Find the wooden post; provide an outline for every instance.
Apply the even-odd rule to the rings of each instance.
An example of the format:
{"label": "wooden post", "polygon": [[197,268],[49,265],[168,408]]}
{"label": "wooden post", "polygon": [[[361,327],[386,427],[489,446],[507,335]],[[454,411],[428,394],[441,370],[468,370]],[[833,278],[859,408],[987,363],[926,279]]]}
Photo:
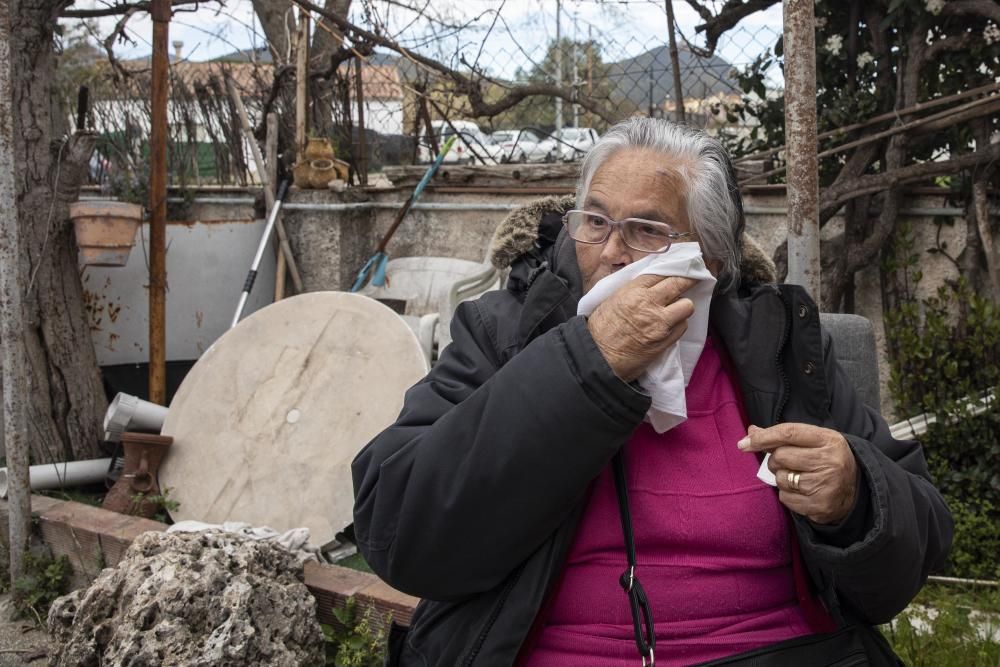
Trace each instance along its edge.
{"label": "wooden post", "polygon": [[[266,206],[269,214],[275,203],[275,190],[269,186],[268,177],[268,171],[253,133],[245,107],[232,79],[227,77],[226,83],[228,90],[238,115],[243,132],[250,144],[252,156],[262,183]],[[296,289],[300,294],[304,291],[297,265],[294,260],[284,227],[279,215],[275,223],[279,241],[279,246],[284,256]]]}
{"label": "wooden post", "polygon": [[30,533],[31,506],[29,484],[29,457],[27,400],[31,395],[31,382],[23,336],[25,324],[23,304],[24,277],[21,272],[22,258],[16,197],[11,71],[9,2],[0,2],[0,212],[0,327],[0,346],[2,354],[3,417],[8,482],[10,585],[15,592],[14,584],[21,576]]}
{"label": "wooden post", "polygon": [[150,203],[149,298],[149,401],[161,405],[166,405],[166,238],[167,151],[168,55],[168,34],[171,15],[171,0],[153,0],[151,7],[153,32],[150,157]]}
{"label": "wooden post", "polygon": [[682,123],[686,121],[686,112],[684,106],[684,102],[678,52],[675,35],[675,27],[674,14],[672,4],[672,0],[665,0],[668,26],[669,50],[671,61],[673,75],[674,91],[674,103],[675,107],[674,120]]}
{"label": "wooden post", "polygon": [[305,10],[300,10],[299,19],[299,29],[297,42],[296,59],[296,155],[297,159],[301,156],[306,144],[306,129],[308,125],[308,61],[310,30],[310,16]]}
{"label": "wooden post", "polygon": [[[266,118],[265,161],[265,166],[267,170],[267,187],[271,194],[271,200],[275,196],[277,184],[278,138],[278,122],[277,115],[273,112],[269,112]],[[274,299],[275,303],[284,297],[286,264],[283,250],[279,241],[276,245],[276,274]]]}
{"label": "wooden post", "polygon": [[360,185],[366,187],[368,183],[367,164],[367,143],[365,131],[364,102],[362,71],[363,64],[361,59],[357,57],[356,64],[356,98],[358,109],[358,153],[355,167],[357,171]]}
{"label": "wooden post", "polygon": [[820,303],[820,238],[818,200],[818,159],[816,101],[816,75],[814,17],[815,7],[811,0],[783,0],[784,49],[785,59],[785,125],[787,172],[788,282],[804,286],[816,303]]}

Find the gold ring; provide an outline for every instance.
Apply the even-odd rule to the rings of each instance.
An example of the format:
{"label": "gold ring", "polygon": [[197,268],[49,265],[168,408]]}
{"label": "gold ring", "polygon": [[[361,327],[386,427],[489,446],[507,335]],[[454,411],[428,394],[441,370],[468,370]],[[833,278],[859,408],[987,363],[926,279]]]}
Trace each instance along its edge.
{"label": "gold ring", "polygon": [[795,472],[788,472],[788,482],[792,489],[798,491],[799,487],[801,473]]}

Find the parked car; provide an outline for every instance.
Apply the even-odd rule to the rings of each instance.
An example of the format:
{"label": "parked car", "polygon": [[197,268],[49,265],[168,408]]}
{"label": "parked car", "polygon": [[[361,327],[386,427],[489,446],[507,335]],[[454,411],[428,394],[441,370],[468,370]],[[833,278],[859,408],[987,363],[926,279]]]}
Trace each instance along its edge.
{"label": "parked car", "polygon": [[[445,157],[444,162],[451,163],[499,164],[501,160],[502,150],[489,136],[480,130],[477,124],[471,121],[456,120],[449,123],[445,121],[433,121],[431,125],[437,140],[438,146],[446,139],[458,132],[458,138],[450,151]],[[425,137],[421,137],[419,151],[419,158],[421,162],[431,162],[435,156]]]}
{"label": "parked car", "polygon": [[501,160],[505,162],[554,162],[558,155],[557,142],[550,137],[541,138],[536,131],[528,129],[520,130],[504,130],[496,131],[490,136],[501,149]]}
{"label": "parked car", "polygon": [[581,159],[595,144],[599,136],[593,128],[564,128],[557,133],[558,142],[559,160],[568,162]]}

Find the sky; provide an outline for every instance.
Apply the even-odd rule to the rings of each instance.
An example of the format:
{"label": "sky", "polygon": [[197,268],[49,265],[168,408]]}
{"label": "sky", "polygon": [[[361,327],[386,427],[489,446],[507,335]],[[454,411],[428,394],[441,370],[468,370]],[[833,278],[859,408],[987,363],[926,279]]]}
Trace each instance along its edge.
{"label": "sky", "polygon": [[[516,67],[526,68],[543,57],[546,45],[555,38],[558,0],[429,0],[429,12],[467,26],[459,33],[431,40],[426,23],[412,13],[376,0],[369,1],[391,32],[403,31],[417,51],[457,64],[455,54],[460,52],[469,62],[478,59],[495,76],[513,77]],[[607,52],[606,61],[636,55],[665,42],[666,16],[664,0],[565,0],[561,1],[561,29],[564,36],[573,37],[574,26],[580,41],[591,35]],[[249,0],[227,0],[222,8],[210,2],[195,10],[176,12],[170,26],[170,41],[182,41],[181,56],[192,61],[209,60],[236,50],[264,43]],[[733,64],[743,65],[772,44],[781,31],[781,2],[764,11],[746,18],[720,45],[718,54]],[[145,13],[131,17],[126,31],[135,44],[118,44],[116,54],[125,59],[149,56],[153,23]],[[681,32],[698,45],[704,41],[693,32],[701,18],[684,2],[674,1],[675,20]],[[118,18],[110,17],[97,20],[96,31],[102,38],[111,33]],[[103,0],[77,0],[73,8],[103,7]],[[358,20],[365,3],[353,1],[352,16]]]}

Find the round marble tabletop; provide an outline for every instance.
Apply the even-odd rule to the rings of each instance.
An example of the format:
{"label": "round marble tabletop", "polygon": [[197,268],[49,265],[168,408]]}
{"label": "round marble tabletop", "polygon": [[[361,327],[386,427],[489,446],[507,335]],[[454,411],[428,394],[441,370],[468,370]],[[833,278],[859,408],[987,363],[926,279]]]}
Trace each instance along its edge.
{"label": "round marble tabletop", "polygon": [[180,506],[170,514],[174,520],[197,520],[210,523],[241,521],[282,531],[303,526],[310,528],[312,543],[322,545],[352,522],[353,493],[350,462],[366,443],[398,417],[405,391],[429,370],[415,334],[391,309],[367,297],[341,292],[313,292],[285,299],[254,313],[216,341],[188,373],[171,404],[161,433],[175,438],[159,472],[160,485]]}

